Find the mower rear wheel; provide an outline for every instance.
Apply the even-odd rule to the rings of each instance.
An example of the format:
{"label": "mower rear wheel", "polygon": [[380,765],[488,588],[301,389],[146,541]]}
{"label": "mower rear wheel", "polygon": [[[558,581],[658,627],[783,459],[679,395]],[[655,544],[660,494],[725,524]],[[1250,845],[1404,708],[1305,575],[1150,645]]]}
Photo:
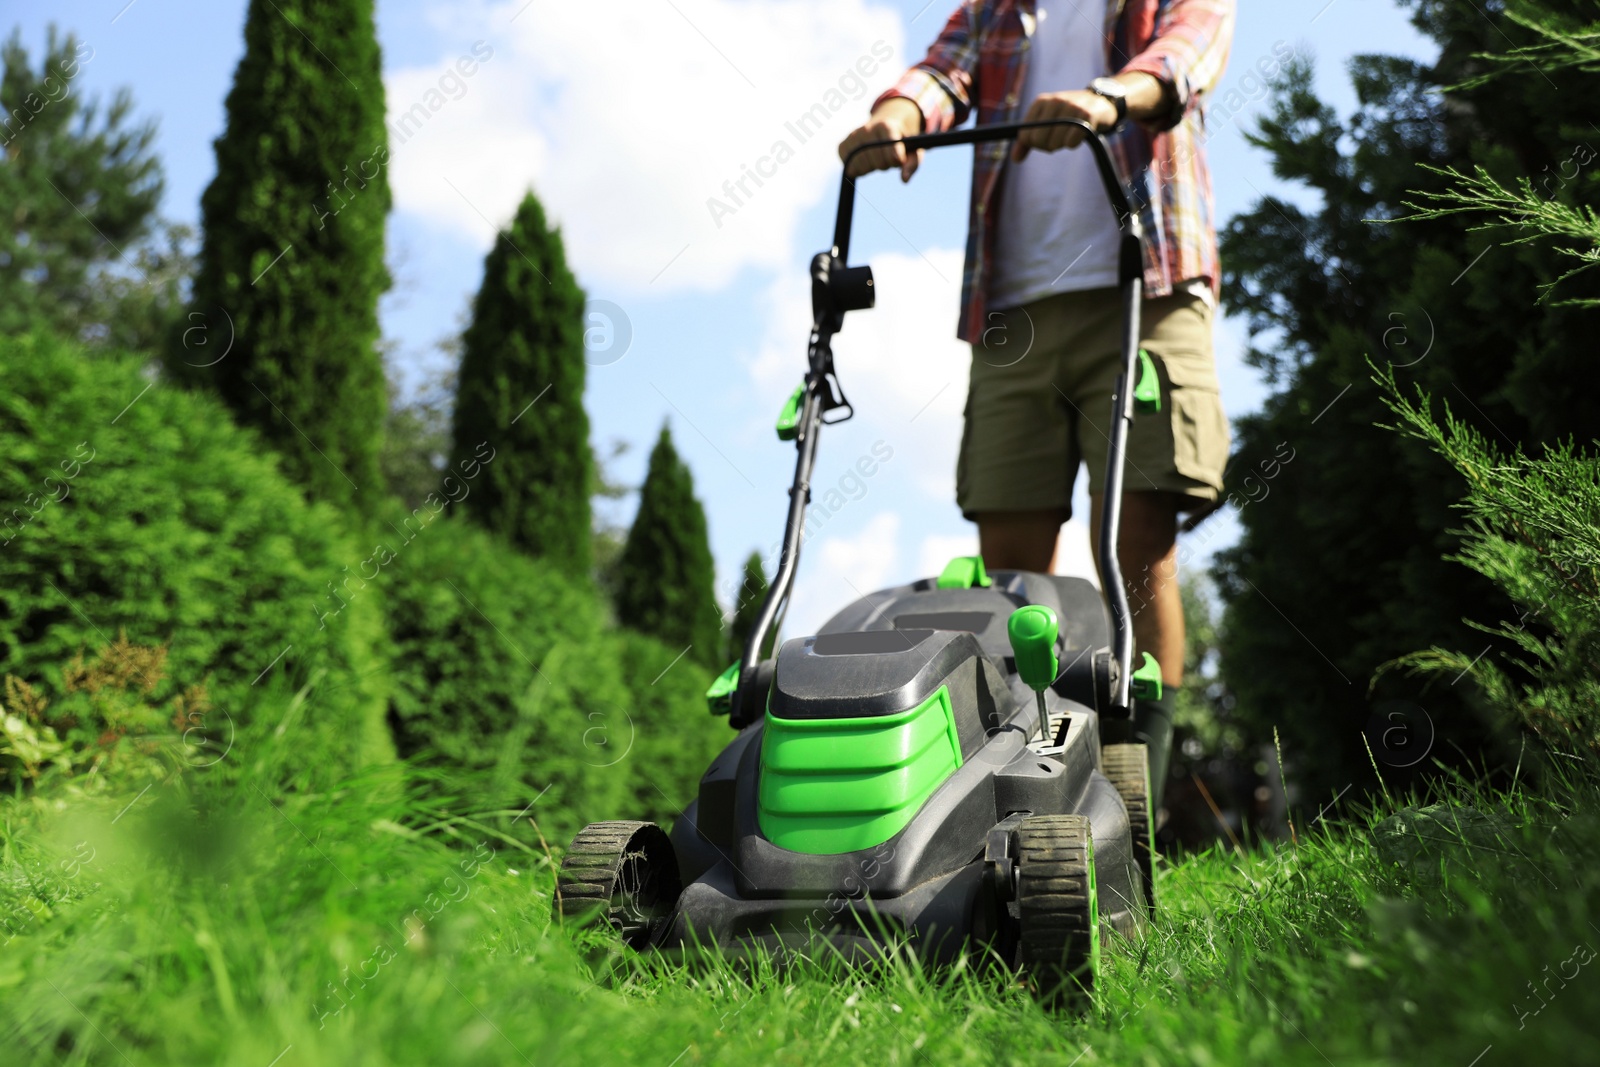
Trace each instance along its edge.
{"label": "mower rear wheel", "polygon": [[628,946],[638,950],[647,947],[670,916],[682,888],[675,855],[668,835],[654,822],[610,821],[591,824],[578,833],[567,851],[557,875],[554,917],[565,924],[583,927],[608,923]]}
{"label": "mower rear wheel", "polygon": [[1113,744],[1102,747],[1102,770],[1120,795],[1127,810],[1132,838],[1133,854],[1138,867],[1150,916],[1154,916],[1156,905],[1154,874],[1154,848],[1153,813],[1150,803],[1150,776],[1147,745],[1142,744]]}
{"label": "mower rear wheel", "polygon": [[1041,1000],[1049,1006],[1076,1010],[1088,1007],[1099,965],[1100,931],[1092,833],[1087,816],[1075,815],[1030,816],[1018,826],[1012,839],[1019,923],[1018,961]]}

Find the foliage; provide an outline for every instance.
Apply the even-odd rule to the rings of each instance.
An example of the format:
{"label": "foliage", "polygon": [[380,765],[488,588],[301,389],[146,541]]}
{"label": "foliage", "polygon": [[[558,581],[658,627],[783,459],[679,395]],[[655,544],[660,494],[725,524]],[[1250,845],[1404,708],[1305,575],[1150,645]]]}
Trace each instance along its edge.
{"label": "foliage", "polygon": [[549,227],[539,201],[530,192],[522,201],[509,230],[499,234],[485,261],[483,282],[473,304],[472,320],[464,335],[453,431],[453,459],[473,454],[485,441],[500,457],[465,507],[469,515],[522,551],[560,561],[573,574],[587,576],[591,560],[589,495],[592,475],[587,416],[584,409],[583,293],[567,265],[559,232]]}
{"label": "foliage", "polygon": [[395,644],[392,722],[400,751],[441,772],[449,790],[470,793],[474,804],[513,803],[516,796],[540,794],[540,819],[564,831],[589,821],[623,817],[658,817],[668,822],[688,799],[727,728],[707,715],[702,694],[709,679],[690,662],[673,664],[675,652],[638,635],[604,632],[593,587],[552,560],[530,560],[461,518],[450,516],[414,533],[411,540],[386,540],[394,555],[376,581],[387,604]]}
{"label": "foliage", "polygon": [[4,204],[7,223],[0,231],[0,334],[14,334],[37,326],[87,340],[103,340],[117,348],[147,345],[172,318],[184,266],[181,254],[148,241],[163,188],[161,166],[151,150],[156,133],[154,122],[132,123],[133,97],[124,89],[104,109],[97,100],[86,102],[74,83],[94,57],[94,47],[70,35],[62,38],[52,26],[37,70],[15,30],[0,51],[0,204]]}
{"label": "foliage", "polygon": [[0,705],[0,783],[34,788],[53,775],[76,776],[74,787],[80,791],[99,776],[125,783],[141,777],[157,777],[177,766],[210,766],[226,758],[236,739],[236,730],[225,710],[214,707],[204,682],[192,685],[163,702],[151,698],[164,679],[167,648],[134,645],[122,634],[87,661],[81,652],[61,670],[61,698],[56,701],[15,675],[6,675]]}
{"label": "foliage", "polygon": [[377,301],[390,282],[384,263],[384,226],[390,203],[383,83],[371,0],[251,0],[245,22],[245,51],[226,101],[227,128],[216,142],[217,173],[201,199],[203,237],[190,311],[168,345],[167,368],[174,379],[216,390],[242,425],[257,428],[278,452],[285,470],[313,499],[344,507],[373,508],[384,492],[379,460],[386,394],[378,342]]}
{"label": "foliage", "polygon": [[[1272,196],[1229,223],[1223,238],[1226,301],[1248,319],[1254,341],[1250,358],[1279,388],[1259,414],[1238,421],[1235,470],[1253,470],[1269,455],[1293,455],[1264,497],[1242,509],[1240,543],[1220,556],[1216,574],[1226,605],[1222,661],[1243,722],[1258,738],[1277,728],[1310,796],[1328,797],[1351,783],[1373,787],[1372,723],[1384,701],[1405,700],[1421,706],[1436,728],[1431,752],[1448,761],[1511,767],[1516,746],[1459,687],[1422,688],[1422,681],[1389,671],[1370,692],[1367,683],[1379,665],[1422,646],[1482,649],[1472,626],[1492,623],[1497,608],[1490,584],[1443,559],[1455,550],[1459,481],[1423,443],[1379,428],[1389,414],[1369,380],[1368,355],[1377,353],[1403,380],[1449,400],[1473,427],[1532,452],[1600,424],[1600,394],[1574,386],[1590,373],[1593,328],[1580,307],[1536,304],[1538,291],[1570,270],[1572,258],[1547,241],[1500,247],[1469,218],[1448,213],[1388,223],[1453,186],[1449,170],[1487,174],[1507,190],[1527,175],[1549,211],[1584,213],[1600,202],[1600,169],[1583,165],[1592,110],[1583,71],[1553,68],[1486,85],[1469,84],[1498,57],[1544,40],[1494,8],[1417,0],[1413,21],[1441,47],[1433,65],[1382,56],[1357,56],[1349,68],[1361,108],[1344,119],[1315,97],[1310,63],[1296,61],[1281,79],[1255,142],[1271,153],[1275,174],[1310,190],[1321,202],[1311,210]],[[1570,302],[1595,296],[1600,277],[1590,272],[1562,283]],[[1433,772],[1429,762],[1412,771],[1385,765],[1385,774]]]}
{"label": "foliage", "polygon": [[[728,644],[725,660],[729,662],[740,659],[754,629],[769,588],[760,553],[754,550],[746,560],[729,629]],[[759,654],[762,659],[769,658],[777,635],[775,626]]]}
{"label": "foliage", "polygon": [[[198,771],[141,797],[136,788],[42,806],[0,801],[0,1001],[8,1063],[211,1064],[261,1067],[289,1048],[296,1064],[712,1063],[862,1063],[947,1065],[1109,1063],[1255,1067],[1582,1062],[1600,1005],[1590,924],[1600,892],[1600,823],[1594,778],[1572,775],[1560,804],[1453,788],[1343,824],[1302,827],[1298,844],[1240,856],[1217,850],[1160,873],[1163,905],[1143,946],[1114,940],[1104,948],[1102,993],[1082,1018],[1047,1014],[1017,981],[965,965],[926,969],[900,956],[875,971],[819,952],[780,971],[763,961],[689,966],[596,950],[548,926],[554,860],[534,837],[545,800],[511,822],[536,794],[520,793],[507,813],[354,780],[309,796],[283,787],[266,748],[233,789]],[[1411,843],[1407,829],[1426,820],[1427,838]],[[274,718],[273,700],[252,717]]]}
{"label": "foliage", "polygon": [[451,451],[450,420],[455,390],[456,373],[452,370],[426,379],[416,394],[408,398],[402,398],[396,374],[388,373],[388,410],[380,462],[387,492],[411,511],[421,506],[428,495],[439,490]]}
{"label": "foliage", "polygon": [[[317,606],[360,553],[326,506],[310,506],[277,471],[254,434],[233,428],[219,403],[146,379],[139,361],[109,356],[88,362],[80,346],[36,333],[0,341],[0,360],[7,368],[6,388],[0,395],[0,498],[7,510],[0,524],[0,675],[15,675],[58,703],[72,690],[69,664],[82,652],[111,644],[115,633],[133,645],[165,648],[163,681],[151,698],[162,705],[202,684],[217,707],[230,710],[253,685],[298,687],[320,673],[324,703],[310,709],[299,747],[305,766],[327,776],[385,755],[382,621],[375,602],[359,602],[333,627],[319,626]],[[242,730],[251,725],[230,711]]]}
{"label": "foliage", "polygon": [[1600,459],[1564,443],[1533,459],[1519,451],[1507,457],[1445,405],[1442,421],[1433,417],[1425,397],[1413,400],[1402,395],[1390,375],[1380,379],[1404,431],[1426,442],[1466,479],[1468,525],[1461,552],[1453,558],[1493,582],[1519,609],[1516,621],[1480,627],[1514,650],[1504,667],[1489,658],[1437,647],[1399,658],[1393,666],[1434,678],[1471,678],[1490,707],[1535,733],[1552,751],[1569,753],[1580,748],[1600,756]]}
{"label": "foliage", "polygon": [[664,426],[652,451],[638,509],[616,568],[615,610],[621,623],[682,650],[702,664],[720,666],[716,661],[723,648],[721,616],[714,594],[715,577],[703,508],[694,496],[692,476],[674,448],[668,427]]}

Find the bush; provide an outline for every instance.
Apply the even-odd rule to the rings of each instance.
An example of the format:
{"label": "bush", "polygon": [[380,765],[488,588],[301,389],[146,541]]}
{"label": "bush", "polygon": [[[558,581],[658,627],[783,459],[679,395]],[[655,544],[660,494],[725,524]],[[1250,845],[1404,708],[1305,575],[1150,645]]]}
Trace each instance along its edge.
{"label": "bush", "polygon": [[114,634],[136,645],[165,647],[164,676],[150,699],[161,704],[193,686],[204,685],[218,708],[241,707],[246,689],[301,686],[321,676],[293,746],[300,767],[334,775],[392,752],[383,727],[383,626],[376,601],[356,598],[334,623],[320,622],[335,582],[362,558],[329,507],[309,504],[281,475],[255,435],[235,428],[220,403],[146,378],[138,361],[116,357],[87,360],[78,345],[36,332],[0,342],[8,385],[0,400],[0,508],[0,675],[15,675],[52,699],[68,692],[63,669],[78,653],[112,644]]}
{"label": "bush", "polygon": [[463,805],[479,812],[497,807],[516,813],[538,797],[532,816],[554,835],[591,821],[624,817],[669,820],[690,798],[715,749],[729,738],[726,727],[706,713],[702,694],[710,679],[700,665],[644,635],[604,630],[600,600],[592,585],[551,561],[526,557],[460,517],[442,517],[403,538],[384,542],[393,557],[381,577],[395,646],[391,721],[400,753],[441,774],[429,778],[463,794]]}

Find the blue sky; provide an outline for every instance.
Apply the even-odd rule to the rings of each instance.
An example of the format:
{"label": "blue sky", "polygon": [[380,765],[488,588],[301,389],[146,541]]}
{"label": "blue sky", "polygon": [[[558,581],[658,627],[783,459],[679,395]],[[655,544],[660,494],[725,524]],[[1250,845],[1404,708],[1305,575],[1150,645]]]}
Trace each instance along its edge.
{"label": "blue sky", "polygon": [[[616,335],[632,334],[625,352],[597,353],[586,395],[596,444],[630,443],[614,474],[635,485],[662,419],[669,420],[707,509],[724,602],[746,553],[772,549],[780,533],[794,451],[773,437],[772,419],[805,368],[808,257],[829,243],[839,175],[834,148],[880,91],[927,48],[953,0],[627,0],[604,7],[539,0],[390,0],[377,5],[391,121],[418,103],[445,101],[392,153],[389,257],[396,282],[381,311],[404,383],[413,386],[445,363],[437,344],[458,329],[494,231],[531,187],[563,228],[569,257],[592,300],[610,302]],[[808,632],[855,595],[936,570],[948,556],[975,549],[975,537],[953,504],[954,460],[965,388],[965,348],[953,339],[970,154],[958,149],[935,153],[909,186],[883,174],[862,182],[851,258],[875,266],[878,309],[853,315],[835,345],[840,375],[859,416],[824,433],[815,485],[824,510],[802,558],[801,587],[786,631]],[[245,0],[80,0],[44,5],[4,2],[0,30],[16,26],[36,51],[51,20],[93,47],[75,91],[104,97],[129,86],[141,115],[157,118],[167,179],[165,216],[195,222],[242,39]],[[1342,111],[1354,107],[1343,66],[1350,55],[1374,50],[1430,58],[1432,50],[1388,0],[1242,0],[1232,58],[1217,98],[1238,105],[1208,141],[1221,218],[1246,209],[1264,192],[1286,193],[1241,134],[1263,107],[1256,67],[1281,42],[1317,60],[1317,90]],[[1240,358],[1245,339],[1239,322],[1219,321],[1218,367],[1229,412],[1254,410],[1266,392]],[[1236,537],[1236,521],[1225,513],[1191,535],[1190,554],[1198,564]],[[707,205],[757,163],[769,176],[728,215]],[[1082,573],[1089,565],[1084,529],[1075,521],[1065,533],[1060,570]],[[832,115],[819,131],[793,129],[793,121],[819,103]]]}

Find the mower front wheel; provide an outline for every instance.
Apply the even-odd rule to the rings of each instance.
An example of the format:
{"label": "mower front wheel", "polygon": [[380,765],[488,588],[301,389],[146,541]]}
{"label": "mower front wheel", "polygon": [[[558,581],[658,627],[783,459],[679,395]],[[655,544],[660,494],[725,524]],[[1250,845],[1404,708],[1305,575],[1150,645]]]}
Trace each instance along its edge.
{"label": "mower front wheel", "polygon": [[1037,995],[1048,1006],[1072,1010],[1088,1008],[1099,966],[1100,932],[1092,834],[1088,817],[1073,814],[1028,817],[1013,833],[1011,854],[1014,858],[1019,926],[1018,962],[1029,977]]}
{"label": "mower front wheel", "polygon": [[580,831],[567,851],[557,875],[553,918],[571,926],[592,927],[608,924],[629,948],[646,949],[669,919],[682,888],[673,846],[666,832],[652,822],[610,821],[591,824]]}

